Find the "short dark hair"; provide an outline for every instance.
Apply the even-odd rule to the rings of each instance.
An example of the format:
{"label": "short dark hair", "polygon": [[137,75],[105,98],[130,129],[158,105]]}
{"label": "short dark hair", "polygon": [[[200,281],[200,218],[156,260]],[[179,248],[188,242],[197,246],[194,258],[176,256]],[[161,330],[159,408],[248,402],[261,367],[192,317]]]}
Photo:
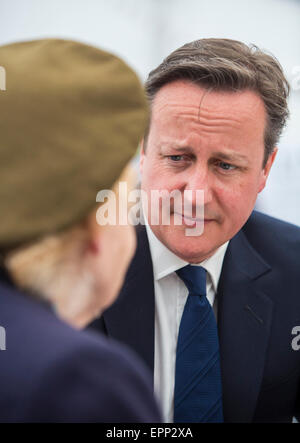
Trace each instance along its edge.
{"label": "short dark hair", "polygon": [[215,39],[211,38],[197,40],[184,45],[167,56],[161,64],[150,73],[145,85],[147,95],[151,105],[158,90],[168,83],[178,80],[186,80],[203,87],[211,88],[217,91],[233,91],[252,90],[258,94],[264,103],[267,115],[267,121],[265,131],[265,146],[264,165],[278,142],[289,115],[287,101],[289,94],[290,88],[281,66],[276,58],[254,45],[247,45],[239,41],[227,39]]}

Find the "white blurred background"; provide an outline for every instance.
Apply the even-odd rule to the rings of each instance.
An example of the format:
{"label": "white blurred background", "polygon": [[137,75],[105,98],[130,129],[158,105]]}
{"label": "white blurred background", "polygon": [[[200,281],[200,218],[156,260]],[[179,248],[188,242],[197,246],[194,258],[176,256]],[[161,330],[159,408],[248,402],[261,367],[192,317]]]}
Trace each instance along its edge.
{"label": "white blurred background", "polygon": [[253,43],[271,52],[279,59],[292,86],[290,104],[291,118],[279,145],[279,153],[269,179],[267,187],[260,195],[257,202],[257,209],[287,221],[300,225],[300,26],[300,0],[123,0],[0,0],[0,44],[29,39],[49,37],[71,38],[95,45],[111,51],[125,59],[139,74],[142,80],[146,79],[148,72],[159,64],[168,53],[187,42],[204,37],[221,37],[237,39],[247,43]]}

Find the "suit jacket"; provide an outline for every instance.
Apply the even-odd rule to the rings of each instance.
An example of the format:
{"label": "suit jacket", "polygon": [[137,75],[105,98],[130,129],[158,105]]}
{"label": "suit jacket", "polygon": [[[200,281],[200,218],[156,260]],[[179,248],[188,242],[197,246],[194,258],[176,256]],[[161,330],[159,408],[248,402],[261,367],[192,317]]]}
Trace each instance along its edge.
{"label": "suit jacket", "polygon": [[[144,366],[129,350],[96,334],[76,330],[68,326],[57,318],[48,307],[37,301],[31,299],[14,288],[2,269],[0,276],[0,326],[6,330],[6,338],[2,335],[0,355],[0,422],[159,422],[160,416],[153,395],[150,375]],[[3,349],[6,340],[6,350]]]}
{"label": "suit jacket", "polygon": [[[293,416],[300,417],[300,352],[292,349],[292,329],[300,324],[300,228],[254,211],[250,218],[241,230],[229,243],[225,256],[217,292],[218,304],[218,325],[220,345],[224,416],[225,422],[290,422]],[[128,345],[138,353],[153,372],[154,364],[154,317],[155,307],[153,273],[152,264],[146,231],[144,227],[138,227],[138,248],[130,267],[120,296],[116,303],[97,320],[91,326]]]}

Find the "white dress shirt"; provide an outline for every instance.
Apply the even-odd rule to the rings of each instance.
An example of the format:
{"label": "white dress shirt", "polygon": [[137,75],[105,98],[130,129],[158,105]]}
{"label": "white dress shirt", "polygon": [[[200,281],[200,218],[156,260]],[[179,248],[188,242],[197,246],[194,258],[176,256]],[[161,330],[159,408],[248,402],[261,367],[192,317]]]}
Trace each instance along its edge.
{"label": "white dress shirt", "polygon": [[[176,349],[179,327],[185,303],[188,295],[188,291],[185,285],[175,272],[177,270],[188,264],[188,263],[178,257],[162,244],[153,233],[150,227],[146,224],[148,238],[153,265],[154,277],[155,303],[155,338],[154,373],[154,385],[155,393],[162,408],[165,422],[173,422],[174,383],[175,379],[175,369]],[[207,297],[211,305],[215,307],[215,296],[222,267],[224,256],[228,245],[228,241],[217,250],[213,256],[198,264],[207,270]]]}

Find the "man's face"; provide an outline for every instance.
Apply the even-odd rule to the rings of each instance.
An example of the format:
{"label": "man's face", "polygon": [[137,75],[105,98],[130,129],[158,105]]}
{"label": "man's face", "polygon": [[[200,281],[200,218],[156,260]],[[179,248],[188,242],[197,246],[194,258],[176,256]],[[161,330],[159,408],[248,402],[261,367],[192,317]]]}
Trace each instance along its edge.
{"label": "man's face", "polygon": [[[235,235],[244,224],[252,212],[258,193],[264,188],[269,171],[276,154],[276,150],[269,158],[267,164],[263,168],[264,148],[264,133],[266,121],[266,113],[263,102],[258,95],[251,91],[235,92],[220,92],[208,91],[185,81],[177,81],[161,87],[156,96],[152,108],[152,119],[146,147],[142,150],[141,161],[142,189],[147,192],[150,211],[150,190],[178,190],[183,194],[184,190],[204,190],[204,232],[199,236],[186,236],[187,224],[174,225],[174,214],[171,214],[170,225],[151,225],[151,212],[148,213],[149,223],[154,233],[160,241],[178,256],[191,263],[200,262],[212,255],[220,246]],[[196,198],[193,202],[193,217],[195,213]]]}

